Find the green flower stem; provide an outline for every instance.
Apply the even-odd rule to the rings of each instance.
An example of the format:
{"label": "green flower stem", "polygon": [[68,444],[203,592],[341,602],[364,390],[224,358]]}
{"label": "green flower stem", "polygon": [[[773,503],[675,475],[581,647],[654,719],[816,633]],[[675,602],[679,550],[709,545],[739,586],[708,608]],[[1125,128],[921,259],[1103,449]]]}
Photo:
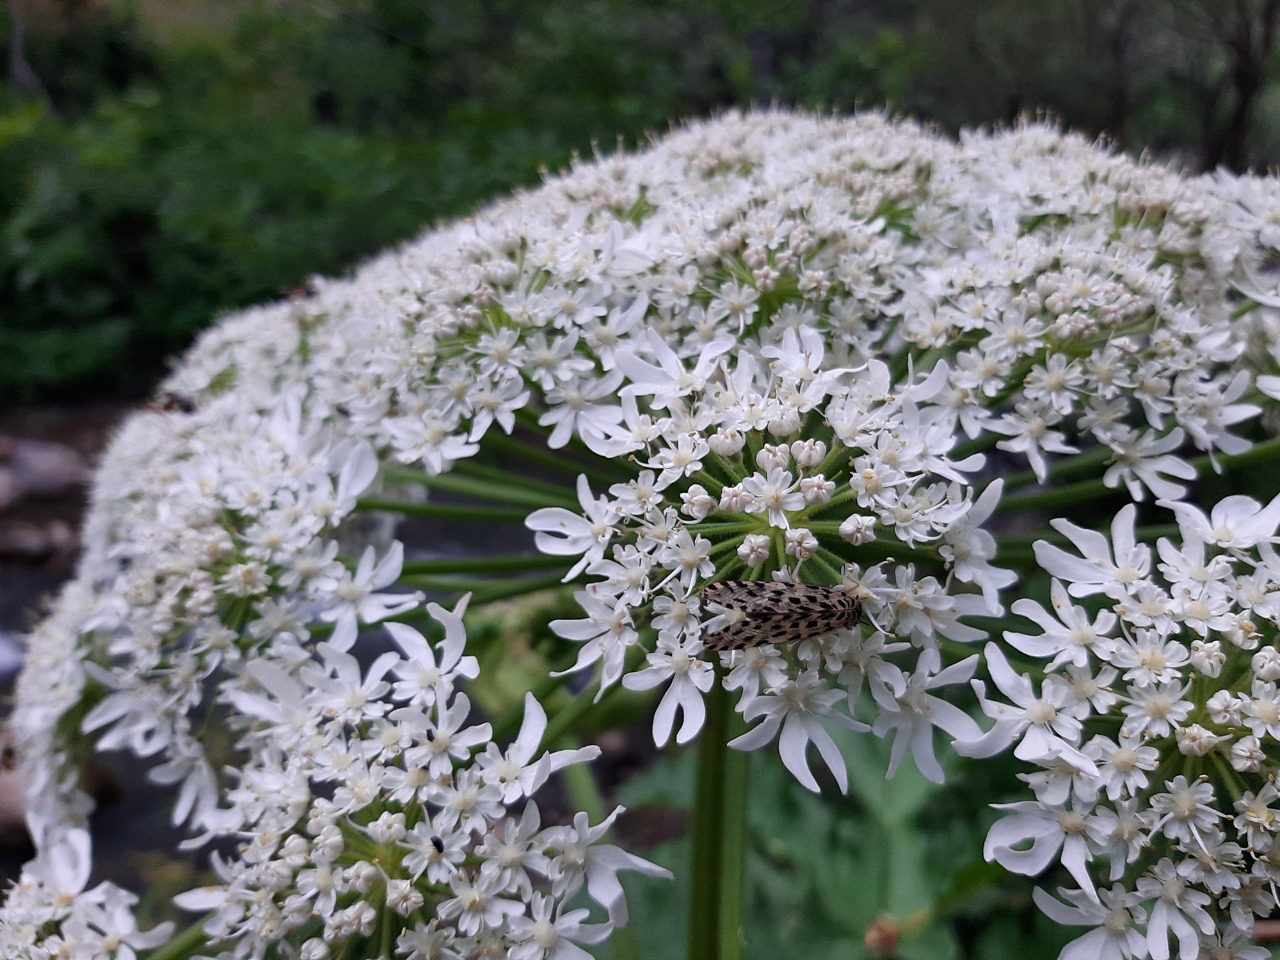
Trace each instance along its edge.
{"label": "green flower stem", "polygon": [[709,537],[714,537],[722,535],[757,532],[763,529],[762,523],[758,520],[717,522],[713,521],[704,521],[687,525],[690,532]]}
{"label": "green flower stem", "polygon": [[200,952],[206,947],[209,941],[204,931],[205,924],[212,920],[217,914],[210,914],[192,925],[179,932],[162,946],[147,955],[146,960],[186,960]]}
{"label": "green flower stem", "polygon": [[[895,540],[874,540],[857,546],[858,557],[890,559],[896,562],[910,560],[928,563],[938,562],[939,556],[936,548],[922,547],[910,547]],[[839,533],[840,523],[832,521],[805,522],[804,526],[816,535]]]}
{"label": "green flower stem", "polygon": [[843,559],[825,547],[820,547],[816,553],[810,557],[808,562],[822,570],[828,582],[837,583],[841,580],[841,570],[844,564]]}
{"label": "green flower stem", "polygon": [[406,561],[402,568],[402,575],[422,575],[476,573],[490,573],[497,574],[529,570],[562,569],[567,566],[566,558],[539,554],[429,560],[423,561]]}
{"label": "green flower stem", "polygon": [[[598,707],[597,697],[588,695],[588,691],[584,690],[575,697],[571,703],[550,719],[543,737],[543,744],[554,744],[567,733],[587,714]],[[620,689],[617,685],[604,693],[605,698],[613,690]],[[598,680],[594,687],[598,690]]]}
{"label": "green flower stem", "polygon": [[[1055,507],[1111,495],[1117,492],[1118,488],[1107,487],[1100,477],[1034,494],[1002,500],[996,510],[1004,512],[1045,507]],[[1235,455],[1216,455],[1212,458],[1207,454],[1192,459],[1188,462],[1200,473],[1214,469],[1214,459],[1222,473],[1240,467],[1280,462],[1280,438],[1274,438],[1254,445],[1248,451]],[[1068,473],[1089,467],[1095,467],[1110,456],[1110,451],[1105,449],[1075,456],[1063,463],[1059,469]],[[1006,487],[1019,480],[1020,475],[1006,480]],[[1058,470],[1050,471],[1050,477],[1059,476]],[[1090,456],[1096,459],[1085,463]]]}
{"label": "green flower stem", "polygon": [[725,484],[712,474],[705,469],[700,469],[693,474],[694,478],[704,484],[707,488],[709,493],[715,495],[719,495],[724,488]]}
{"label": "green flower stem", "polygon": [[581,509],[576,497],[567,489],[551,488],[545,491],[526,487],[515,474],[508,475],[505,481],[491,480],[476,476],[462,476],[451,473],[434,475],[402,468],[389,468],[386,473],[387,479],[394,482],[416,483],[429,489],[452,493],[475,499],[528,507],[534,509],[550,506],[560,506],[576,511]]}
{"label": "green flower stem", "polygon": [[375,499],[359,499],[356,509],[397,513],[409,516],[463,521],[501,522],[522,524],[532,510],[526,508],[507,508],[479,507],[450,504],[421,503],[417,504]]}
{"label": "green flower stem", "polygon": [[842,476],[842,472],[847,469],[852,472],[852,465],[858,454],[840,442],[833,441],[829,445],[828,453],[822,462],[815,468],[809,471],[809,475],[822,475],[834,480]]}
{"label": "green flower stem", "polygon": [[707,699],[707,719],[699,738],[696,795],[694,817],[687,957],[702,960],[741,960],[743,953],[742,923],[744,894],[748,755],[728,748],[734,718],[728,692],[723,688],[721,671],[717,668],[716,681]]}
{"label": "green flower stem", "polygon": [[[1216,458],[1219,465],[1224,471],[1239,467],[1251,466],[1273,462],[1280,462],[1280,437],[1257,443],[1245,452],[1234,455],[1218,455]],[[1213,459],[1207,454],[1189,461],[1198,471],[1212,469]]]}
{"label": "green flower stem", "polygon": [[1029,509],[1056,508],[1083,501],[1103,499],[1117,493],[1117,489],[1106,486],[1101,477],[1046,490],[1040,493],[1001,499],[995,511],[1002,513]]}
{"label": "green flower stem", "polygon": [[[1048,486],[1070,475],[1095,471],[1112,458],[1113,453],[1108,447],[1098,447],[1082,453],[1072,455],[1058,462],[1048,471],[1044,485]],[[1003,476],[1004,493],[1023,487],[1040,483],[1033,470],[1026,470],[1013,474]]]}
{"label": "green flower stem", "polygon": [[[833,497],[825,503],[810,507],[807,515],[815,517],[836,510],[848,503],[856,502],[860,495],[858,491],[849,489]],[[842,510],[840,513],[842,517],[847,517],[851,511]]]}
{"label": "green flower stem", "polygon": [[[492,740],[496,742],[514,736],[522,723],[524,714],[524,704],[521,700],[491,722]],[[548,675],[542,679],[531,692],[539,704],[545,704],[552,696],[569,682],[569,677],[565,675]]]}
{"label": "green flower stem", "polygon": [[[746,894],[746,851],[750,753],[729,748],[726,753],[721,825],[721,898],[719,905],[720,957],[725,960],[744,956],[745,937],[743,920]],[[737,715],[731,714],[729,718],[729,740],[736,736]]]}
{"label": "green flower stem", "polygon": [[530,477],[522,470],[518,476],[510,470],[479,463],[472,459],[463,459],[455,464],[452,472],[457,475],[474,477],[507,486],[515,482],[522,488],[529,491],[541,491],[552,501],[577,500],[574,491],[564,485],[549,482]]}
{"label": "green flower stem", "polygon": [[[490,430],[484,438],[484,446],[489,452],[510,454],[513,462],[534,464],[565,475],[575,481],[578,475],[586,475],[591,483],[598,487],[606,487],[618,481],[619,477],[590,463],[583,463],[557,452],[550,451],[544,446],[537,446],[523,443],[498,431]],[[541,433],[545,428],[535,428]]]}
{"label": "green flower stem", "polygon": [[542,590],[555,588],[562,585],[562,579],[558,575],[542,578],[471,579],[440,576],[402,576],[397,582],[402,584],[440,593],[453,594],[471,593],[475,604],[489,603],[513,598]]}

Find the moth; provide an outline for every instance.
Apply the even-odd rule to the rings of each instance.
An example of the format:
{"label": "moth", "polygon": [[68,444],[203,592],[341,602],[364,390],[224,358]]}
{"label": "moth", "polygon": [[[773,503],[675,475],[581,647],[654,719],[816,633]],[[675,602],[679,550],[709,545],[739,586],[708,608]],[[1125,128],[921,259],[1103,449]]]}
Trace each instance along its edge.
{"label": "moth", "polygon": [[720,581],[706,585],[700,593],[703,603],[723,607],[726,620],[724,628],[703,637],[704,645],[712,651],[732,651],[767,643],[790,643],[825,634],[835,630],[857,626],[863,619],[863,606],[861,600],[844,588],[769,581]]}

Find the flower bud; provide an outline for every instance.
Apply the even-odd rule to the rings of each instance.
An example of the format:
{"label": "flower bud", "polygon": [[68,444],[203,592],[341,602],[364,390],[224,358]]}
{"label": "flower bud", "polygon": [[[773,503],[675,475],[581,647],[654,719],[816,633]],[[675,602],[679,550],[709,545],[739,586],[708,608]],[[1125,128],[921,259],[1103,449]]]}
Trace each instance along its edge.
{"label": "flower bud", "polygon": [[739,558],[749,567],[754,567],[763,564],[769,557],[771,549],[771,542],[768,536],[761,534],[749,534],[744,537],[737,551]]}
{"label": "flower bud", "polygon": [[826,504],[831,500],[835,492],[836,484],[822,476],[804,477],[800,481],[800,488],[806,503],[811,506]]}
{"label": "flower bud", "polygon": [[1239,772],[1257,772],[1265,761],[1266,756],[1262,750],[1258,738],[1248,734],[1232,745],[1230,752],[1230,761],[1232,768]]}
{"label": "flower bud", "polygon": [[790,555],[802,560],[812,556],[819,548],[819,542],[808,528],[794,528],[785,531],[785,552]]}
{"label": "flower bud", "polygon": [[799,411],[792,407],[786,407],[777,418],[768,424],[767,429],[772,436],[779,438],[792,436],[800,429],[802,422]]}
{"label": "flower bud", "polygon": [[799,467],[808,469],[815,467],[822,463],[827,453],[827,446],[822,440],[806,439],[793,442],[790,449],[792,456]]}
{"label": "flower bud", "polygon": [[707,440],[710,449],[719,456],[730,457],[737,455],[745,445],[745,437],[741,432],[735,429],[726,429],[722,428],[710,436]]}
{"label": "flower bud", "polygon": [[1207,641],[1197,640],[1192,643],[1190,662],[1194,670],[1207,677],[1214,678],[1219,676],[1226,659],[1219,641]]}
{"label": "flower bud", "polygon": [[1274,681],[1280,678],[1280,651],[1273,647],[1267,646],[1259,650],[1253,657],[1251,663],[1253,673],[1256,678],[1265,681]]}
{"label": "flower bud", "polygon": [[789,447],[785,444],[781,445],[765,444],[756,456],[755,461],[758,467],[766,473],[773,469],[786,469],[790,464],[791,455]]}
{"label": "flower bud", "polygon": [[750,508],[754,501],[754,497],[742,488],[740,484],[724,487],[721,492],[720,503],[720,509],[733,513],[745,513]]}
{"label": "flower bud", "polygon": [[870,542],[875,540],[875,519],[871,517],[862,515],[851,515],[842,522],[839,531],[839,535],[848,542],[856,546]]}
{"label": "flower bud", "polygon": [[682,511],[695,520],[702,520],[716,508],[716,501],[702,485],[694,484],[685,492],[680,495],[683,503]]}
{"label": "flower bud", "polygon": [[1227,741],[1231,737],[1216,735],[1199,724],[1190,724],[1179,729],[1176,734],[1177,743],[1180,753],[1189,756],[1204,756],[1220,743]]}
{"label": "flower bud", "polygon": [[1213,723],[1223,726],[1232,726],[1239,725],[1241,721],[1240,709],[1243,702],[1226,690],[1217,690],[1208,700],[1206,704],[1210,719]]}

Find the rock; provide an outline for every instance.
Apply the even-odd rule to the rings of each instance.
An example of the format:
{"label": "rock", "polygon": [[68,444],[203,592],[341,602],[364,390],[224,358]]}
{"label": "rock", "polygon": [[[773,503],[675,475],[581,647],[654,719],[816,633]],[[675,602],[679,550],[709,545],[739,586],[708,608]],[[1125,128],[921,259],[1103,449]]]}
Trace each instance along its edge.
{"label": "rock", "polygon": [[61,443],[23,438],[0,437],[0,510],[25,497],[52,498],[64,495],[87,484],[91,473],[81,454]]}

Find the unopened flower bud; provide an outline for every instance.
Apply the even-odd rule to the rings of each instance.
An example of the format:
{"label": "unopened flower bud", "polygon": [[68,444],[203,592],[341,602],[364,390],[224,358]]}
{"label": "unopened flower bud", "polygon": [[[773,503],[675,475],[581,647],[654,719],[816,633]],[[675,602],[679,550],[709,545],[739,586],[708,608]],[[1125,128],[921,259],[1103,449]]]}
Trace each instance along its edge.
{"label": "unopened flower bud", "polygon": [[1230,750],[1230,763],[1233,769],[1239,772],[1256,772],[1260,769],[1266,758],[1259,741],[1255,736],[1247,735],[1233,744]]}
{"label": "unopened flower bud", "polygon": [[1265,681],[1274,681],[1280,678],[1280,650],[1267,645],[1254,654],[1251,663],[1253,673],[1256,678]]}
{"label": "unopened flower bud", "polygon": [[768,424],[767,429],[771,435],[778,438],[789,437],[798,432],[802,424],[801,417],[798,410],[793,407],[786,407],[777,418]]}
{"label": "unopened flower bud", "polygon": [[387,882],[386,901],[388,907],[403,916],[409,916],[424,905],[424,895],[414,887],[411,881],[402,879],[394,879]]}
{"label": "unopened flower bud", "polygon": [[394,843],[404,838],[406,834],[406,820],[404,812],[394,812],[386,811],[368,826],[369,836],[378,844],[389,844]]}
{"label": "unopened flower bud", "polygon": [[1203,756],[1207,754],[1217,745],[1230,739],[1228,736],[1215,735],[1209,730],[1198,724],[1190,724],[1177,730],[1176,737],[1179,750],[1182,754],[1190,756]]}
{"label": "unopened flower bud", "polygon": [[761,566],[769,557],[771,546],[770,538],[762,534],[749,534],[744,537],[737,551],[739,558],[749,567]]}
{"label": "unopened flower bud", "polygon": [[720,508],[730,513],[745,513],[754,501],[754,497],[743,489],[741,485],[736,484],[722,489],[720,500]]}
{"label": "unopened flower bud", "polygon": [[1194,670],[1207,677],[1214,678],[1219,676],[1226,659],[1219,641],[1205,641],[1197,640],[1192,643],[1190,662]]}
{"label": "unopened flower bud", "polygon": [[806,439],[793,442],[790,449],[792,456],[799,467],[808,469],[815,467],[822,463],[827,453],[827,446],[822,440]]}
{"label": "unopened flower bud", "polygon": [[381,878],[381,874],[377,867],[367,861],[359,861],[347,869],[347,877],[351,887],[359,893],[368,893]]}
{"label": "unopened flower bud", "polygon": [[1210,719],[1213,723],[1223,726],[1232,726],[1240,724],[1241,720],[1240,708],[1243,702],[1226,690],[1217,690],[1208,700],[1206,704]]}
{"label": "unopened flower bud", "polygon": [[730,457],[737,455],[745,445],[745,437],[741,432],[735,429],[722,429],[708,437],[708,444],[711,450],[719,456]]}
{"label": "unopened flower bud", "polygon": [[694,484],[685,492],[681,494],[683,504],[682,511],[695,520],[702,520],[715,509],[716,501],[702,485]]}
{"label": "unopened flower bud", "polygon": [[755,460],[758,467],[766,473],[773,469],[786,469],[790,464],[791,455],[789,447],[785,444],[781,445],[765,444],[757,454]]}
{"label": "unopened flower bud", "polygon": [[862,515],[851,515],[842,522],[839,529],[839,535],[848,542],[856,546],[870,542],[876,539],[875,534],[875,519],[871,517]]}
{"label": "unopened flower bud", "polygon": [[806,559],[814,554],[819,549],[819,542],[812,532],[805,528],[795,528],[785,531],[785,552],[801,560]]}
{"label": "unopened flower bud", "polygon": [[831,500],[835,492],[836,484],[822,476],[804,477],[800,482],[800,488],[806,503],[811,506],[825,504]]}

